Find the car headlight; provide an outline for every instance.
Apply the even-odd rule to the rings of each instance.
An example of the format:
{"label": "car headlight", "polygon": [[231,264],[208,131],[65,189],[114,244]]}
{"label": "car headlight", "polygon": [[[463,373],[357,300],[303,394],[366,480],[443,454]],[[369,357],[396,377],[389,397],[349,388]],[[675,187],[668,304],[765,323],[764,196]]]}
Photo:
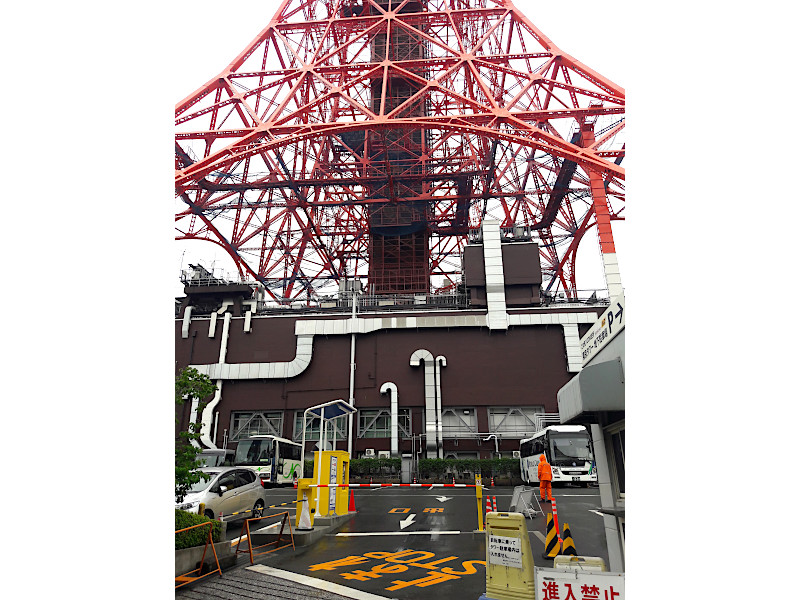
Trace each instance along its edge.
{"label": "car headlight", "polygon": [[177,508],[180,510],[189,511],[196,508],[199,504],[199,501],[195,501],[193,502],[185,503],[178,506]]}

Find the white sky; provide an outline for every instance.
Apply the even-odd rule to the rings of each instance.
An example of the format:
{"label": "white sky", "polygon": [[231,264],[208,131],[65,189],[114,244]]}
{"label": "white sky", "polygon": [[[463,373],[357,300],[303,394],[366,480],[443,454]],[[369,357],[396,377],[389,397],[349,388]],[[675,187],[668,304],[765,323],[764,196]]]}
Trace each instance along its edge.
{"label": "white sky", "polygon": [[[175,104],[219,73],[268,23],[275,11],[277,1],[270,2],[247,0],[236,4],[236,11],[219,11],[219,3],[204,1],[193,3],[192,13],[181,16],[197,38],[208,40],[203,44],[193,44],[169,85]],[[561,49],[621,86],[626,87],[625,37],[619,34],[609,35],[624,12],[619,2],[604,3],[604,11],[597,10],[597,5],[580,2],[591,14],[591,19],[574,20],[571,16],[573,11],[565,8],[566,4],[533,0],[517,0],[516,4],[537,27]],[[177,280],[181,267],[186,268],[189,263],[200,262],[208,268],[213,265],[235,277],[236,271],[228,254],[214,244],[196,241],[175,243],[175,296],[183,295],[183,287]],[[602,269],[602,262],[595,226],[583,239],[578,250],[576,278],[578,289],[596,289],[605,287]],[[614,221],[612,226],[623,282],[625,286],[625,264],[627,252],[626,236],[627,222]],[[627,156],[622,165],[627,167]]]}

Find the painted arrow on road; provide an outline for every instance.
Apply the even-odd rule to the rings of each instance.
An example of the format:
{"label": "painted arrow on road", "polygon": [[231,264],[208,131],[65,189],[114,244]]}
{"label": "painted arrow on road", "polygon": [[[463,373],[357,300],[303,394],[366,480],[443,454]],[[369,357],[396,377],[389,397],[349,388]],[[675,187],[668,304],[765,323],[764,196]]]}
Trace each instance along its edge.
{"label": "painted arrow on road", "polygon": [[450,497],[440,496],[435,498],[440,502],[444,502],[453,498]]}
{"label": "painted arrow on road", "polygon": [[401,530],[404,529],[413,523],[416,515],[416,514],[411,513],[406,519],[402,520],[399,522]]}

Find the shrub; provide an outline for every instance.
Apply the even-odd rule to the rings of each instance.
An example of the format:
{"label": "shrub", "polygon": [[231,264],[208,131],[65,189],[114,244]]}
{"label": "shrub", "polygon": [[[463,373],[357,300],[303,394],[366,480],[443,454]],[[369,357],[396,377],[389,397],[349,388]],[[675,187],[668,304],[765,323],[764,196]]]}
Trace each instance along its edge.
{"label": "shrub", "polygon": [[367,477],[371,475],[384,476],[392,475],[398,473],[401,467],[401,458],[393,458],[383,459],[377,458],[375,459],[351,459],[350,464],[350,476]]}
{"label": "shrub", "polygon": [[[177,550],[191,547],[205,545],[209,531],[207,527],[202,528],[198,527],[189,531],[185,531],[175,535],[175,549]],[[212,521],[206,516],[175,509],[175,529],[176,531],[202,523]],[[215,543],[220,541],[221,535],[221,522],[214,520],[213,525],[212,539]]]}

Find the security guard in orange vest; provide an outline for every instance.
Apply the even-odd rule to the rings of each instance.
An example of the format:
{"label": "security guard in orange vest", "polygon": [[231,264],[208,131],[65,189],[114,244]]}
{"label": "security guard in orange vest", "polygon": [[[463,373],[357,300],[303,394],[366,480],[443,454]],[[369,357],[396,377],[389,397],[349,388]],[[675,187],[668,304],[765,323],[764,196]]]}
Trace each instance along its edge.
{"label": "security guard in orange vest", "polygon": [[545,455],[541,454],[539,458],[538,471],[538,478],[540,482],[540,498],[542,502],[550,502],[553,500],[551,490],[552,472],[551,467],[547,461]]}

